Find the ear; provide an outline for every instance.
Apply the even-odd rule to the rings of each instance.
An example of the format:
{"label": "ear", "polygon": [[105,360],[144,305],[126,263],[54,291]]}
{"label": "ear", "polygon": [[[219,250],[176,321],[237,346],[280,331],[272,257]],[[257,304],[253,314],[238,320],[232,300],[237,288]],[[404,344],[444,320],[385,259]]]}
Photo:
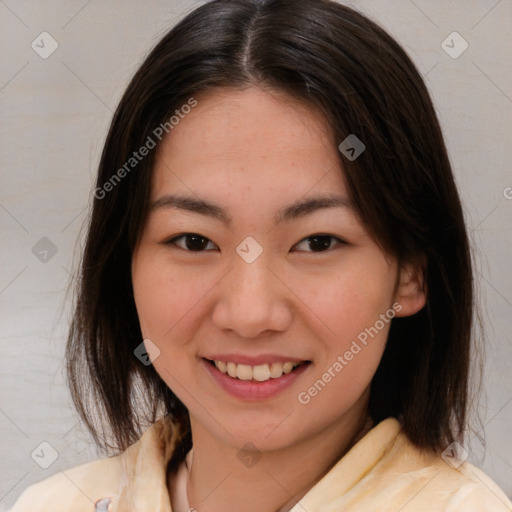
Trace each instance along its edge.
{"label": "ear", "polygon": [[401,305],[401,309],[396,311],[396,317],[404,317],[413,315],[422,309],[426,302],[427,293],[426,286],[426,259],[424,258],[419,261],[402,265],[399,269],[397,279],[397,284],[395,294],[395,301]]}

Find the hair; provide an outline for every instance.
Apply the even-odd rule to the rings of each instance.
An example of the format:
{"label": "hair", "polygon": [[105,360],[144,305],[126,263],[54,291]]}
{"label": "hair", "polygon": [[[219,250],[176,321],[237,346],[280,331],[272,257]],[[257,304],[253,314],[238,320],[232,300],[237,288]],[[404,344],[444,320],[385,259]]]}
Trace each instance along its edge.
{"label": "hair", "polygon": [[[439,123],[422,77],[400,45],[373,21],[354,10],[329,0],[214,0],[192,11],[166,34],[151,51],[130,82],[113,117],[100,160],[96,188],[103,188],[167,118],[190,98],[220,88],[243,89],[254,86],[290,96],[324,115],[335,146],[354,133],[367,147],[353,162],[338,152],[350,196],[357,214],[379,245],[400,262],[422,262],[427,298],[425,306],[413,316],[393,319],[384,353],[372,382],[368,411],[375,423],[391,416],[401,419],[408,439],[421,449],[438,450],[463,436],[467,413],[468,381],[473,314],[473,283],[472,264],[463,213]],[[143,427],[164,415],[175,428],[179,440],[176,461],[181,460],[192,444],[188,411],[151,366],[144,366],[133,354],[143,340],[135,306],[131,278],[131,258],[145,224],[156,151],[151,151],[101,199],[95,193],[80,270],[66,352],[69,385],[77,410],[99,446],[106,450],[123,450],[140,437]]]}

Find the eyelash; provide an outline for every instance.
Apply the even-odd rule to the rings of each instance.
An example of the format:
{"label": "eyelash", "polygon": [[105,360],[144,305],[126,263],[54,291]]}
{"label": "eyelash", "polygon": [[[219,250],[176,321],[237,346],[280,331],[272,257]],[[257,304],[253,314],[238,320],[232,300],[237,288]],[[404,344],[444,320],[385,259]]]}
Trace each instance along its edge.
{"label": "eyelash", "polygon": [[[186,233],[174,237],[164,242],[165,245],[172,245],[177,247],[187,252],[195,252],[199,253],[208,251],[206,249],[204,250],[194,251],[177,245],[176,241],[183,238],[192,237],[197,237],[208,241],[208,243],[214,243],[206,237],[196,233]],[[328,238],[332,240],[337,240],[339,243],[336,245],[346,245],[347,243],[342,239],[338,237],[332,235],[321,233],[317,233],[304,238],[294,245],[295,247],[304,242],[310,239],[323,237],[324,238]],[[302,251],[304,252],[315,253],[319,253],[331,251],[334,248],[329,246],[329,248],[325,250],[319,251]]]}

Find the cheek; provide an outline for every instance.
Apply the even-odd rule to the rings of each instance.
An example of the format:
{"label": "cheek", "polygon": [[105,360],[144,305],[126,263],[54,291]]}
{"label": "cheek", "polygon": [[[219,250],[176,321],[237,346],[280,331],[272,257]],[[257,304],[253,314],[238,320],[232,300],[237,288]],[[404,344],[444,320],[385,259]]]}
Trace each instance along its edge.
{"label": "cheek", "polygon": [[132,277],[135,301],[143,335],[153,340],[166,350],[172,338],[174,345],[180,345],[179,340],[182,336],[177,335],[181,327],[191,320],[194,314],[194,310],[212,287],[205,275],[199,275],[197,269],[188,269],[174,265],[170,265],[164,251],[160,252],[142,249],[135,260],[132,270]]}
{"label": "cheek", "polygon": [[312,282],[302,282],[303,301],[320,320],[321,330],[316,332],[323,346],[314,377],[311,381],[314,387],[310,393],[323,395],[316,403],[327,405],[331,399],[341,407],[347,407],[357,399],[370,382],[382,357],[394,312],[392,306],[394,274],[385,261],[358,261],[354,259],[328,277],[317,279]]}
{"label": "cheek", "polygon": [[182,267],[178,270],[176,265],[170,265],[167,256],[154,251],[141,249],[132,268],[132,278],[135,301],[143,338],[150,339],[159,350],[157,357],[152,358],[152,362],[158,374],[181,400],[186,400],[188,396],[181,396],[180,391],[182,387],[180,383],[185,382],[193,372],[192,364],[194,347],[189,343],[191,325],[195,324],[195,314],[199,309],[200,301],[212,286],[204,276],[201,277],[197,271],[185,271]]}
{"label": "cheek", "polygon": [[392,302],[394,280],[391,272],[382,265],[376,264],[373,270],[368,266],[348,264],[334,272],[310,279],[296,276],[298,287],[300,283],[299,293],[304,304],[322,321],[323,329],[328,337],[336,339],[341,343],[340,349],[350,339],[356,338],[361,332],[370,327],[389,309]]}

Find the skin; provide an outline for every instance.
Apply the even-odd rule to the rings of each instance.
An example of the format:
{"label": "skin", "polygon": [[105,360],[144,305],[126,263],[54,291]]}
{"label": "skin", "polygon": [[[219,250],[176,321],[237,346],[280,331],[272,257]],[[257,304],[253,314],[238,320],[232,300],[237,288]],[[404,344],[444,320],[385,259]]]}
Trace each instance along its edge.
{"label": "skin", "polygon": [[[254,512],[287,510],[315,484],[346,451],[366,420],[370,382],[380,361],[389,331],[389,323],[307,404],[299,403],[298,396],[316,382],[359,335],[397,302],[402,309],[395,316],[414,315],[425,303],[421,273],[411,264],[399,268],[395,259],[380,249],[350,206],[323,208],[296,219],[276,223],[274,217],[279,209],[299,200],[335,193],[349,199],[336,146],[332,142],[327,124],[318,113],[288,97],[253,87],[243,90],[220,89],[196,98],[199,103],[173,130],[160,146],[152,179],[151,202],[167,194],[181,194],[210,201],[224,208],[232,219],[230,227],[213,217],[166,206],[152,210],[133,256],[132,273],[135,299],[144,339],[150,339],[161,351],[153,362],[157,371],[190,412],[194,454],[188,490],[189,503],[200,512],[219,512],[227,509]],[[205,370],[200,357],[217,352],[255,355],[271,353],[312,361],[308,368],[288,388],[273,398],[252,402],[228,395]],[[252,236],[264,250],[253,263],[247,264],[235,250],[247,236]],[[249,441],[257,447],[262,456],[254,466],[246,468],[236,454]],[[203,251],[188,251],[184,237],[165,243],[187,232],[207,237]],[[326,251],[308,244],[315,233],[333,236]]]}

